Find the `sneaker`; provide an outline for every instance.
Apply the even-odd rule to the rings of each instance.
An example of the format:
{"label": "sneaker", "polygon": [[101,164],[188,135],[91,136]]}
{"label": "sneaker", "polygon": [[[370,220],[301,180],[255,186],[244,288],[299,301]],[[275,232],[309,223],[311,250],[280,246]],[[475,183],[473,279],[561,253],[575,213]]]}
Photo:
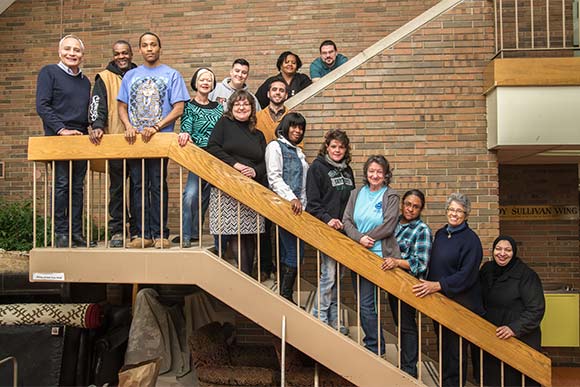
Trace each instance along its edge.
{"label": "sneaker", "polygon": [[144,239],[142,243],[142,237],[133,237],[130,242],[127,243],[127,247],[130,248],[140,248],[144,247],[145,248],[152,247],[154,243],[152,239]]}
{"label": "sneaker", "polygon": [[158,238],[160,239],[155,239],[154,247],[157,249],[165,248],[164,249],[170,248],[171,245],[169,240],[165,238],[162,239]]}
{"label": "sneaker", "polygon": [[[87,247],[87,242],[85,238],[80,234],[72,234],[72,246],[75,247]],[[89,243],[89,247],[96,247],[97,245],[98,244],[94,241],[90,241]]]}
{"label": "sneaker", "polygon": [[109,247],[112,248],[118,248],[123,247],[123,237],[122,233],[115,233],[109,242]]}
{"label": "sneaker", "polygon": [[69,248],[68,237],[67,235],[60,234],[56,234],[55,237],[55,247],[58,248]]}
{"label": "sneaker", "polygon": [[[189,238],[189,240],[186,238],[184,238],[184,246],[185,248],[185,243],[189,242],[190,245],[187,247],[189,247],[192,245],[190,244],[197,243],[199,240],[200,239],[196,237],[193,237]],[[179,238],[181,237],[177,236],[172,239],[171,238],[171,242],[175,244],[179,244],[181,239]]]}
{"label": "sneaker", "polygon": [[182,248],[191,248],[192,244],[190,240],[184,240],[183,245],[182,243]]}

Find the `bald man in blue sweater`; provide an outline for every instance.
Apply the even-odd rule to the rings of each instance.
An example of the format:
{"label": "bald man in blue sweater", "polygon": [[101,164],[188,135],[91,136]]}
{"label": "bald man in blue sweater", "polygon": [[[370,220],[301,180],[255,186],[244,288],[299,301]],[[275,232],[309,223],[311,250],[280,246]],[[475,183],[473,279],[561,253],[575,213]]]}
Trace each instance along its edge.
{"label": "bald man in blue sweater", "polygon": [[[50,136],[88,135],[88,108],[90,100],[90,81],[81,71],[80,66],[84,53],[84,45],[80,39],[73,35],[68,35],[60,40],[58,50],[60,59],[60,63],[48,65],[42,68],[38,75],[36,99],[37,112],[43,123],[45,135]],[[55,161],[54,172],[55,177],[54,190],[54,227],[56,247],[86,247],[87,243],[82,234],[83,185],[87,167],[86,160],[73,161],[72,176],[72,183],[69,188],[69,161]],[[71,189],[71,200],[69,204],[69,189]],[[69,230],[69,216],[72,226]]]}

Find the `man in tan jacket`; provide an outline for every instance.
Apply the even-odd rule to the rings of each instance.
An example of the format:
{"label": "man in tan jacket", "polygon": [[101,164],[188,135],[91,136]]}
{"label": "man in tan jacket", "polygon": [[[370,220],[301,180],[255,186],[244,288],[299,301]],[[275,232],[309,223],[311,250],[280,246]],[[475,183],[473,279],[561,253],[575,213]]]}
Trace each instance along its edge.
{"label": "man in tan jacket", "polygon": [[[89,133],[91,142],[97,146],[100,142],[104,133],[113,134],[124,134],[125,128],[119,117],[118,112],[117,96],[119,91],[122,79],[126,72],[136,67],[132,62],[133,53],[129,41],[119,40],[112,45],[113,59],[107,66],[105,70],[96,75],[89,111],[89,117],[92,127]],[[123,160],[109,160],[109,167],[110,184],[109,193],[110,197],[109,206],[109,230],[111,234],[110,247],[123,247],[123,185],[126,179],[123,175]]]}

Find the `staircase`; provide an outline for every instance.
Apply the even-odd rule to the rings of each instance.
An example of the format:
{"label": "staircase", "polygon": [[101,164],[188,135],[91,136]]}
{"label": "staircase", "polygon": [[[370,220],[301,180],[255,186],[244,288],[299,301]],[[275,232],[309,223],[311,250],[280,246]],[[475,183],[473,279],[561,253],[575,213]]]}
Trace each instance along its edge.
{"label": "staircase", "polygon": [[[357,385],[373,385],[378,380],[388,380],[391,385],[405,385],[419,383],[385,361],[337,333],[297,307],[273,294],[268,289],[205,250],[188,251],[175,248],[162,250],[92,249],[70,249],[36,248],[30,252],[30,279],[34,281],[134,283],[196,284],[279,337],[284,336],[281,330],[282,316],[286,317],[286,341],[298,349]],[[128,156],[135,158],[167,157],[258,212],[276,224],[301,238],[307,243],[417,309],[420,315],[424,314],[544,385],[551,385],[551,364],[547,357],[515,339],[501,341],[495,337],[495,326],[438,293],[422,299],[415,297],[410,289],[418,280],[401,270],[384,272],[378,269],[381,259],[345,236],[325,227],[310,214],[292,215],[290,204],[269,190],[243,176],[233,169],[194,145],[179,147],[176,135],[159,133],[147,144],[139,140],[133,145],[128,145],[122,135],[107,135],[98,147],[90,145],[84,136],[60,137],[38,137],[29,139],[28,158],[37,162],[71,159],[72,154],[76,160],[113,159]]]}

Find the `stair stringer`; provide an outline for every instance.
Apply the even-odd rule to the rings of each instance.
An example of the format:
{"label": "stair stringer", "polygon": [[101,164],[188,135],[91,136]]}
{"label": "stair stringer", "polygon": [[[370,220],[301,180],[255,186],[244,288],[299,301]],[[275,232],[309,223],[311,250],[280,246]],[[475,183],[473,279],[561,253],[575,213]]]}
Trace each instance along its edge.
{"label": "stair stringer", "polygon": [[67,282],[164,284],[195,284],[278,337],[282,337],[282,318],[286,316],[286,342],[356,385],[367,386],[387,383],[391,386],[423,385],[397,368],[353,341],[343,336],[293,304],[273,293],[267,288],[206,250],[192,250],[186,251],[175,249],[164,250],[88,249],[32,249],[30,255],[30,279],[37,282],[42,275],[50,274]]}

